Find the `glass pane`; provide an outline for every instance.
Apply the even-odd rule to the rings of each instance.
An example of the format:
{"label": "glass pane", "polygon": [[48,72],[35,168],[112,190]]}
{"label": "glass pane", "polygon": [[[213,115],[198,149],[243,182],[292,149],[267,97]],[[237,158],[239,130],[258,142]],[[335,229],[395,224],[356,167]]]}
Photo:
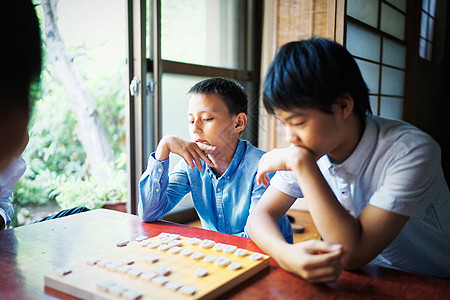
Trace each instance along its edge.
{"label": "glass pane", "polygon": [[373,115],[377,115],[378,113],[378,96],[371,96],[373,95],[369,96],[370,105]]}
{"label": "glass pane", "polygon": [[423,10],[427,12],[429,11],[429,4],[430,0],[422,0],[422,10]]}
{"label": "glass pane", "polygon": [[400,96],[403,96],[404,90],[404,82],[405,72],[395,69],[387,67],[382,67],[381,91],[381,94]]}
{"label": "glass pane", "polygon": [[358,26],[351,23],[347,23],[347,33],[346,48],[352,55],[360,57],[379,62],[380,56],[380,36],[370,31]]}
{"label": "glass pane", "polygon": [[424,59],[426,58],[426,43],[425,39],[421,38],[420,37],[419,44],[419,56]]}
{"label": "glass pane", "polygon": [[355,59],[361,71],[363,77],[369,89],[370,93],[378,93],[379,91],[378,87],[379,83],[379,65],[374,63],[372,63],[357,59]]}
{"label": "glass pane", "polygon": [[161,4],[161,53],[162,59],[195,64],[229,68],[245,68],[244,61],[246,50],[245,40],[243,38],[246,32],[245,22],[246,18],[242,16],[246,2],[237,0],[163,0]]}
{"label": "glass pane", "polygon": [[403,113],[403,98],[385,97],[381,97],[380,100],[380,116],[387,118],[394,119],[402,119]]}
{"label": "glass pane", "polygon": [[433,45],[431,43],[427,42],[426,43],[427,47],[426,48],[426,59],[431,61],[432,59],[432,49]]}
{"label": "glass pane", "polygon": [[431,16],[434,17],[435,17],[436,1],[437,0],[429,0],[429,11],[428,11]]}
{"label": "glass pane", "polygon": [[399,12],[385,4],[382,4],[381,17],[381,30],[389,34],[402,40],[404,40],[405,30],[405,16]]}
{"label": "glass pane", "polygon": [[427,38],[427,27],[428,15],[426,13],[422,12],[421,17],[420,32],[420,36],[424,38]]}
{"label": "glass pane", "polygon": [[196,83],[207,78],[205,77],[190,76],[173,74],[163,73],[162,78],[162,95],[161,112],[162,120],[161,124],[162,128],[162,135],[176,135],[186,139],[190,139],[188,129],[188,119],[187,114],[189,98],[187,95],[188,90]]}
{"label": "glass pane", "polygon": [[[90,1],[71,0],[61,1],[50,8],[39,5],[40,1],[34,1],[40,22],[43,42],[44,62],[38,99],[34,104],[29,127],[29,142],[22,156],[27,163],[27,170],[20,180],[14,191],[14,202],[18,218],[12,222],[14,227],[39,220],[63,209],[84,206],[92,209],[102,207],[107,200],[121,202],[127,200],[126,169],[126,134],[125,97],[127,83],[126,48],[126,2],[121,0],[106,0]],[[53,35],[51,40],[46,37],[43,24],[54,26],[52,32],[59,32],[60,35]],[[66,47],[57,47],[50,41],[57,38]],[[51,58],[55,56],[59,58],[57,65]],[[77,81],[73,79],[76,73],[80,75]]]}
{"label": "glass pane", "polygon": [[429,17],[428,20],[428,25],[427,36],[427,40],[432,42],[433,40],[434,26],[434,22],[433,18]]}
{"label": "glass pane", "polygon": [[383,63],[386,64],[401,68],[405,68],[406,52],[406,48],[405,46],[393,41],[393,40],[387,38],[383,38]]}
{"label": "glass pane", "polygon": [[359,20],[373,27],[377,28],[378,10],[378,0],[367,0],[363,1],[359,0],[347,0],[347,15]]}
{"label": "glass pane", "polygon": [[406,12],[406,0],[385,0],[390,3],[396,7],[404,12]]}

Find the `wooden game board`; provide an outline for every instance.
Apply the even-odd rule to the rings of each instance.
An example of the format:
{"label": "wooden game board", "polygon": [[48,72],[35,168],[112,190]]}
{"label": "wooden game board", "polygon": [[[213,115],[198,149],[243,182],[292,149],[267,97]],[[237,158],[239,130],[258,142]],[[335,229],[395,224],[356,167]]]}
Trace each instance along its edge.
{"label": "wooden game board", "polygon": [[[113,252],[98,258],[91,258],[72,267],[54,272],[45,276],[45,285],[73,296],[85,299],[211,299],[220,295],[226,291],[269,266],[269,256],[237,248],[232,245],[226,245],[207,240],[200,240],[167,233],[163,233],[154,238],[140,237],[135,241],[123,241],[117,244],[118,248]],[[195,258],[195,254],[203,257]],[[239,266],[233,270],[231,266]]]}

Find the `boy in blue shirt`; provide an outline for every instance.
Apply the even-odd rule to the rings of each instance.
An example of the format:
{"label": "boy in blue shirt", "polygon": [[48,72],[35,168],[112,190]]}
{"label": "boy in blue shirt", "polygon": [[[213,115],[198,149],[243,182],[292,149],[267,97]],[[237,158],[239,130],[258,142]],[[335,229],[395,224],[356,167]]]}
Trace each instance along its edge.
{"label": "boy in blue shirt", "polygon": [[[188,93],[190,95],[188,113],[190,141],[174,136],[164,136],[159,143],[155,152],[149,156],[147,169],[143,174],[139,184],[140,196],[138,212],[143,221],[150,222],[160,219],[173,209],[187,193],[191,192],[194,205],[204,229],[212,230],[244,237],[248,237],[245,227],[249,214],[265,190],[264,186],[256,183],[257,164],[264,152],[253,146],[247,141],[238,139],[247,122],[247,96],[240,85],[230,80],[219,78],[211,78],[198,83],[191,88]],[[285,240],[292,243],[292,229],[285,214],[277,221]],[[175,167],[172,173],[168,174],[170,153],[176,154],[184,158]]]}
{"label": "boy in blue shirt", "polygon": [[[370,107],[367,87],[351,54],[339,44],[322,38],[314,38],[310,40],[288,43],[279,49],[268,71],[263,88],[264,106],[285,126],[286,138],[292,147],[283,149],[276,149],[264,155],[260,162],[257,180],[265,185],[269,183],[266,173],[280,170],[270,181],[269,187],[250,216],[248,228],[251,238],[286,269],[306,278],[310,275],[297,265],[301,255],[296,245],[288,245],[280,237],[279,231],[274,225],[278,216],[284,214],[298,197],[305,197],[316,227],[325,241],[341,244],[343,248],[342,267],[346,269],[355,269],[368,263],[411,272],[450,278],[450,197],[441,166],[439,146],[431,137],[413,126],[401,121],[372,116]],[[316,274],[317,278],[326,278],[326,273]]]}

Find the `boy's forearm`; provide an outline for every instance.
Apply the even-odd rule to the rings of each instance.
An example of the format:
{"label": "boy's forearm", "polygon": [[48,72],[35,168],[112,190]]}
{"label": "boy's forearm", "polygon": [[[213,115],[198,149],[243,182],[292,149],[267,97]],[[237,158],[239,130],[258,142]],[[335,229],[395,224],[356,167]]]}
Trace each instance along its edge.
{"label": "boy's forearm", "polygon": [[322,238],[328,242],[342,244],[346,250],[355,249],[359,247],[361,236],[361,225],[358,220],[349,214],[337,199],[315,163],[313,164],[304,164],[294,169],[295,174],[299,183],[301,189],[308,202],[308,206],[312,217],[316,226],[321,234]]}
{"label": "boy's forearm", "polygon": [[277,223],[274,219],[267,215],[261,215],[257,213],[252,213],[249,218],[247,228],[248,234],[253,241],[257,244],[259,248],[272,257],[277,261],[281,254],[283,247],[288,244],[280,231]]}
{"label": "boy's forearm", "polygon": [[169,158],[170,151],[168,145],[167,137],[163,137],[160,141],[155,152],[155,158],[160,161],[163,161]]}

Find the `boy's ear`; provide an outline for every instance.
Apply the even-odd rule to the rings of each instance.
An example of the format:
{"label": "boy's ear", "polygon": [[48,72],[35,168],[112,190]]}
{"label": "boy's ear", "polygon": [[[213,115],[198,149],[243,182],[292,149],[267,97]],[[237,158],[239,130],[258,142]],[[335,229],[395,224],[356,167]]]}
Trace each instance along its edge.
{"label": "boy's ear", "polygon": [[343,94],[339,96],[337,100],[337,104],[339,105],[339,111],[341,114],[343,118],[347,118],[353,111],[354,106],[354,102],[353,98],[350,93],[343,93]]}
{"label": "boy's ear", "polygon": [[237,116],[235,126],[235,130],[236,132],[240,132],[244,130],[247,122],[247,116],[246,114],[241,112]]}

